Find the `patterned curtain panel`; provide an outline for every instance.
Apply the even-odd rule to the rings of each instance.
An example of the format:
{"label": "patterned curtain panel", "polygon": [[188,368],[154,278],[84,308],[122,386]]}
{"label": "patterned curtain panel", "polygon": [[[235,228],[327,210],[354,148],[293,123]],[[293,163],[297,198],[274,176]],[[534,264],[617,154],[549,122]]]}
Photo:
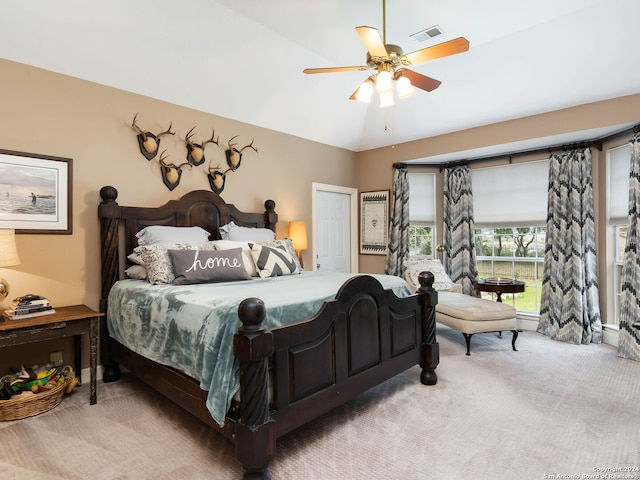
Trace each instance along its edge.
{"label": "patterned curtain panel", "polygon": [[404,262],[409,258],[409,240],[408,236],[409,224],[409,186],[406,167],[401,167],[395,169],[391,205],[389,231],[389,241],[386,260],[385,273],[389,275],[394,275],[402,277],[404,273]]}
{"label": "patterned curtain panel", "polygon": [[550,156],[547,229],[544,261],[541,306],[538,331],[556,340],[576,344],[602,343],[602,328],[598,295],[592,183],[591,149],[578,149]]}
{"label": "patterned curtain panel", "polygon": [[633,327],[633,323],[640,321],[640,258],[638,254],[638,248],[640,240],[640,134],[636,134],[631,142],[632,150],[629,190],[629,220],[623,267],[622,286],[618,344],[618,357],[640,360],[640,329]]}
{"label": "patterned curtain panel", "polygon": [[443,236],[445,249],[443,257],[445,269],[454,283],[462,284],[462,293],[477,296],[474,283],[478,276],[475,246],[475,228],[473,216],[473,202],[470,170],[468,166],[445,168],[444,177],[444,229]]}

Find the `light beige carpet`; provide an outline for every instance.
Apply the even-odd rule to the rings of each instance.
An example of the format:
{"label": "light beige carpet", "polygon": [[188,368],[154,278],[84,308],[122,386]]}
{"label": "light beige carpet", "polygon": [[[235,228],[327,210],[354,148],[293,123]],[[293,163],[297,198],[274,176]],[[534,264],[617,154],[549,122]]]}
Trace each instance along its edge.
{"label": "light beige carpet", "polygon": [[[563,475],[591,475],[597,467],[640,466],[640,362],[619,359],[614,348],[604,345],[577,346],[556,342],[534,332],[522,332],[517,342],[518,352],[511,351],[510,332],[501,339],[494,334],[475,335],[472,340],[472,356],[466,357],[463,335],[440,326],[437,335],[442,349],[438,385],[429,388],[420,384],[417,366],[279,440],[271,471],[275,479],[540,479]],[[54,410],[33,418],[0,424],[0,478],[5,479],[241,479],[242,471],[234,457],[231,445],[161,396],[126,377],[118,383],[98,384],[98,405],[89,406],[87,385],[76,390]]]}

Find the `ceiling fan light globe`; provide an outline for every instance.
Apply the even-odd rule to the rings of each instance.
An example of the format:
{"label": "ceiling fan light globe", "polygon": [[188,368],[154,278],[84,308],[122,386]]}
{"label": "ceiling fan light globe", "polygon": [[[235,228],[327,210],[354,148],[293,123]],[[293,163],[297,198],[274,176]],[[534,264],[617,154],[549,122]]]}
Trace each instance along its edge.
{"label": "ceiling fan light globe", "polygon": [[398,93],[399,98],[403,99],[408,98],[415,93],[415,88],[411,84],[410,80],[406,77],[400,77],[396,82],[396,86]]}
{"label": "ceiling fan light globe", "polygon": [[382,71],[377,75],[376,80],[376,90],[379,92],[386,92],[392,90],[392,76],[391,72],[387,71]]}
{"label": "ceiling fan light globe", "polygon": [[380,92],[380,107],[386,107],[394,105],[393,92],[393,90],[387,90],[389,91]]}
{"label": "ceiling fan light globe", "polygon": [[370,81],[365,81],[360,86],[356,95],[356,99],[360,101],[368,104],[371,100],[372,95],[374,90],[373,86]]}

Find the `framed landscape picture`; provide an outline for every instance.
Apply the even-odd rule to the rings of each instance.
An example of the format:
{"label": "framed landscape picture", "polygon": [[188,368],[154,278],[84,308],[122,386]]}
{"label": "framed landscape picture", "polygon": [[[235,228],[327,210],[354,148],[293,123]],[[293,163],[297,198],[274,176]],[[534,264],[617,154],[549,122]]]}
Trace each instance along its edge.
{"label": "framed landscape picture", "polygon": [[0,150],[0,229],[15,229],[17,233],[72,234],[72,159],[4,150]]}
{"label": "framed landscape picture", "polygon": [[389,190],[382,191],[362,192],[360,195],[360,254],[372,254],[385,255],[388,242],[389,209]]}

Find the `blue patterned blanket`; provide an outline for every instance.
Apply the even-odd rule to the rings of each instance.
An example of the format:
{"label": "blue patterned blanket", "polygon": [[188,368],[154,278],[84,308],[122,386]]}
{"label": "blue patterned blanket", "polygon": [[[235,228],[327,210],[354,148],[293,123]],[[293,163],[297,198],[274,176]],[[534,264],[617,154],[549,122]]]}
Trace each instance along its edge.
{"label": "blue patterned blanket", "polygon": [[[233,336],[241,325],[237,313],[238,304],[247,297],[258,297],[264,301],[267,311],[264,326],[271,328],[307,319],[316,314],[324,301],[334,298],[341,285],[356,274],[313,272],[303,272],[299,275],[283,276],[263,279],[255,278],[245,281],[178,286],[170,285],[152,285],[145,281],[135,280],[123,280],[116,283],[109,294],[108,307],[108,327],[110,336],[128,348],[151,360],[177,369],[199,381],[202,389],[208,392],[207,407],[215,421],[222,426],[234,395],[239,389],[239,365],[232,352]],[[385,289],[391,289],[400,297],[408,296],[412,293],[407,283],[399,277],[382,275],[370,275],[379,281]]]}

